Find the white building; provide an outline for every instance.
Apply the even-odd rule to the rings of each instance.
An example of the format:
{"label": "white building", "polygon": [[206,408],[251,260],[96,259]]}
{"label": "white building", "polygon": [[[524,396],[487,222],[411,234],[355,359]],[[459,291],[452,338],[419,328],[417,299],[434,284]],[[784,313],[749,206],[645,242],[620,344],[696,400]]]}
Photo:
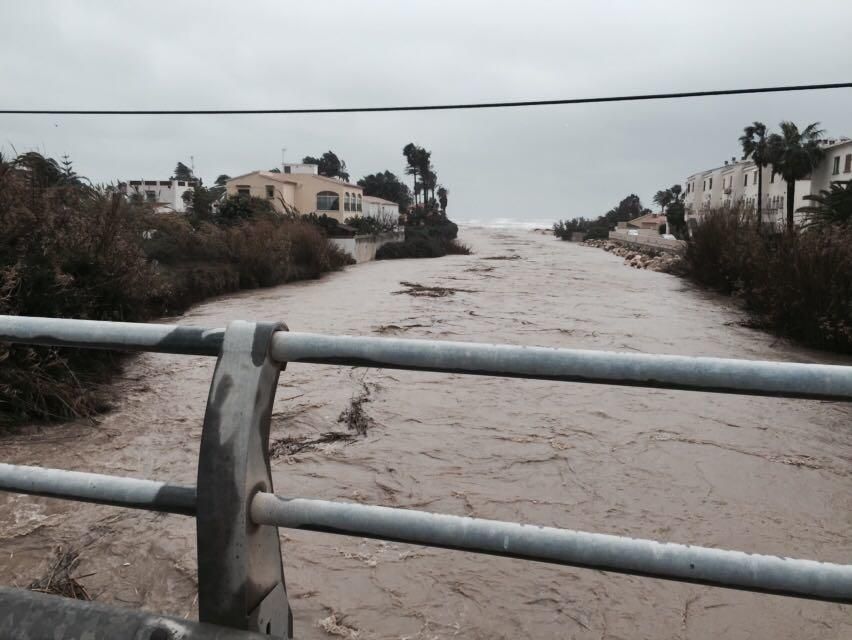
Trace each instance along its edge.
{"label": "white building", "polygon": [[363,198],[363,215],[377,218],[397,220],[399,216],[399,206],[397,203],[373,196],[365,196]]}
{"label": "white building", "polygon": [[146,202],[155,205],[155,212],[160,213],[176,212],[181,213],[186,212],[186,202],[184,198],[184,194],[193,190],[198,184],[198,180],[130,180],[119,184],[119,191],[128,197],[136,195]]}
{"label": "white building", "polygon": [[[751,208],[757,208],[759,171],[751,160],[739,160],[732,158],[721,166],[687,176],[684,187],[687,220],[701,218],[708,210],[732,206],[736,204]],[[825,157],[808,179],[797,181],[795,188],[795,201],[794,206],[796,210],[808,204],[805,196],[829,189],[831,182],[852,180],[852,140],[846,138],[822,140]],[[762,177],[763,219],[767,225],[782,227],[786,220],[786,182],[772,170],[771,165],[763,168]],[[804,215],[796,213],[795,217],[797,224],[802,221]]]}

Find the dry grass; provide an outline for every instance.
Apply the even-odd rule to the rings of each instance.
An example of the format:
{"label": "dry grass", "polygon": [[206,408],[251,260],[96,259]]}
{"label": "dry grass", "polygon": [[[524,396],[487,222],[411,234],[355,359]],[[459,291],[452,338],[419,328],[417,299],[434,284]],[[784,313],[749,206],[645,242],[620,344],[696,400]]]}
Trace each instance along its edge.
{"label": "dry grass", "polygon": [[318,437],[312,438],[307,436],[299,437],[287,437],[275,440],[270,444],[269,451],[270,457],[274,459],[296,455],[305,451],[313,450],[321,445],[337,442],[350,443],[355,440],[355,436],[345,432],[337,432],[333,431],[320,434]]}
{"label": "dry grass", "polygon": [[430,286],[404,281],[399,283],[406,288],[402,290],[394,292],[394,295],[405,294],[415,297],[428,297],[437,298],[450,296],[459,292],[474,293],[476,290],[458,288],[434,286]]}
{"label": "dry grass", "polygon": [[57,547],[54,560],[51,564],[46,575],[30,584],[28,590],[87,601],[92,600],[91,596],[80,582],[78,577],[72,575],[77,568],[80,559],[78,553],[72,549],[64,549]]}
{"label": "dry grass", "polygon": [[770,329],[812,346],[843,352],[852,352],[852,229],[845,227],[809,230],[802,232],[773,234],[765,231],[759,234],[751,217],[736,211],[724,210],[710,213],[696,229],[686,251],[683,263],[688,277],[703,285],[737,297],[751,314],[755,325]]}
{"label": "dry grass", "polygon": [[350,398],[350,405],[342,412],[338,418],[338,422],[345,424],[350,431],[353,431],[362,436],[366,435],[367,431],[374,425],[373,419],[368,415],[364,409],[364,405],[370,402],[370,390],[366,383],[361,382],[361,391]]}

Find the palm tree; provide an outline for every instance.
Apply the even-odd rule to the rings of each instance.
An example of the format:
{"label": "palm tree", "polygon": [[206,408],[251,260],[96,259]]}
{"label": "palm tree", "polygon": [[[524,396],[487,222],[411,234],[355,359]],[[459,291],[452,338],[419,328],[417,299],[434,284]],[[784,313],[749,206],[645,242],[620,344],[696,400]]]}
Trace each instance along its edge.
{"label": "palm tree", "polygon": [[852,225],[852,181],[846,182],[835,182],[831,184],[829,191],[821,190],[819,194],[813,195],[805,195],[803,198],[817,204],[801,207],[798,211],[808,214],[806,226],[821,227],[833,225]]}
{"label": "palm tree", "polygon": [[415,206],[417,205],[417,197],[419,192],[417,183],[418,165],[418,147],[413,143],[409,143],[404,147],[402,152],[407,162],[405,173],[413,176],[413,187]]}
{"label": "palm tree", "polygon": [[767,140],[767,158],[776,173],[782,176],[786,183],[787,209],[787,230],[793,232],[794,225],[795,182],[809,176],[813,169],[823,159],[824,153],[818,142],[824,132],[818,128],[818,123],[812,123],[800,132],[796,125],[789,121],[780,122],[781,134],[771,134]]}
{"label": "palm tree", "polygon": [[672,201],[673,199],[673,195],[671,189],[667,189],[665,190],[660,190],[654,195],[653,200],[654,203],[660,206],[662,211],[665,212],[665,210]]}
{"label": "palm tree", "polygon": [[738,139],[743,149],[743,159],[751,158],[758,170],[757,224],[758,230],[761,228],[762,208],[762,169],[769,164],[768,159],[768,147],[767,128],[763,123],[756,121],[752,124],[744,128],[744,134]]}
{"label": "palm tree", "polygon": [[439,186],[437,190],[437,194],[442,214],[446,216],[446,211],[447,207],[449,190],[443,186]]}

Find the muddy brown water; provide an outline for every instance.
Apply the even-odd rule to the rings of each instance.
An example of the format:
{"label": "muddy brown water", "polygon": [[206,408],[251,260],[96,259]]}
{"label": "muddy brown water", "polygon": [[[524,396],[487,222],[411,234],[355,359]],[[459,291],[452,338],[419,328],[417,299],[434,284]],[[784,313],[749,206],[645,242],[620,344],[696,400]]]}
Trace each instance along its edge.
{"label": "muddy brown water", "polygon": [[[277,493],[396,506],[846,563],[852,560],[851,408],[840,403],[777,399],[481,377],[292,364],[281,375],[271,437],[311,438],[343,427],[337,417],[366,386],[370,395],[363,407],[373,421],[366,435],[352,443],[332,442],[272,462]],[[466,229],[462,238],[475,249],[475,256],[368,263],[319,280],[229,296],[196,307],[178,321],[218,327],[235,318],[284,319],[293,330],[360,335],[388,335],[641,352],[815,362],[844,362],[831,356],[807,351],[738,324],[744,316],[727,302],[696,291],[674,276],[631,269],[604,251],[561,242],[535,232]],[[281,547],[298,638],[323,638],[331,631],[358,638],[852,638],[852,609],[844,606],[702,587],[375,541],[281,529]],[[3,584],[24,586],[44,572],[52,547],[72,545],[82,551],[81,582],[101,601],[191,617],[196,615],[195,529],[193,519],[15,495],[0,495],[0,572]],[[116,409],[97,421],[29,429],[0,440],[3,461],[194,484],[202,415],[214,363],[210,358],[147,354],[137,357],[116,384]],[[468,290],[438,297],[415,295],[400,282]]]}

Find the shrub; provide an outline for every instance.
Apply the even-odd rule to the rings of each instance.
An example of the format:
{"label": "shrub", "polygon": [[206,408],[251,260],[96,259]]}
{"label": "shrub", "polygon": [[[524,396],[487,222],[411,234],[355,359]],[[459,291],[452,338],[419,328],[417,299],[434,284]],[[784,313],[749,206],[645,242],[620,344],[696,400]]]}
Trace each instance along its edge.
{"label": "shrub", "polygon": [[445,218],[441,223],[425,224],[421,226],[407,226],[405,232],[405,242],[390,243],[380,247],[376,254],[376,259],[425,258],[442,257],[449,254],[467,255],[471,253],[470,248],[457,241],[458,226]]}
{"label": "shrub", "polygon": [[847,227],[817,228],[800,233],[762,234],[757,232],[750,215],[736,210],[711,211],[694,230],[684,257],[684,266],[689,277],[699,283],[724,293],[736,295],[760,323],[783,334],[812,346],[852,353],[852,230]]}

